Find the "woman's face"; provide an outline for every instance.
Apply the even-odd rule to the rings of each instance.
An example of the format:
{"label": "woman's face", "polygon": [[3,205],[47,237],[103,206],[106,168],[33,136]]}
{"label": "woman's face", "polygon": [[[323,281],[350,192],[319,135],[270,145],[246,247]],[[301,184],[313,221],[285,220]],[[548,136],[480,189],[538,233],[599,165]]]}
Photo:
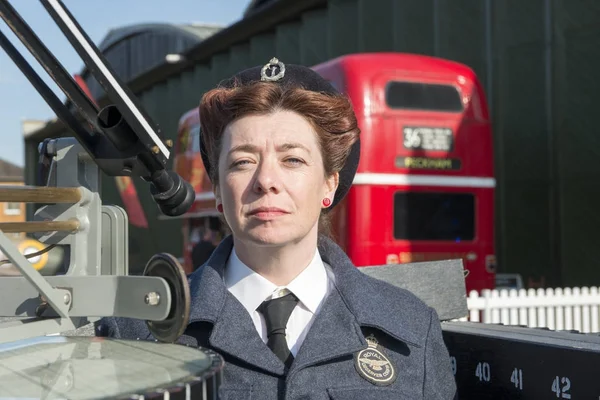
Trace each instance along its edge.
{"label": "woman's face", "polygon": [[327,197],[333,201],[339,174],[326,178],[323,160],[318,142],[317,134],[303,117],[293,112],[279,111],[268,115],[255,115],[243,117],[229,124],[224,131],[219,159],[219,183],[215,190],[217,202],[223,204],[223,212],[236,240],[267,246],[279,246],[300,241],[312,233],[316,237],[323,198]]}

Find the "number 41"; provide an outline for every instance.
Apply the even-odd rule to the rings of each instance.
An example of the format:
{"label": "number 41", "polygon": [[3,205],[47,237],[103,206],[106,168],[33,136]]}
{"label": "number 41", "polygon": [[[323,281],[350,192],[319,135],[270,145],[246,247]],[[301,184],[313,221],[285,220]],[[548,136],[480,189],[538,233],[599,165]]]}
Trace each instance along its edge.
{"label": "number 41", "polygon": [[515,368],[512,373],[510,382],[511,381],[515,386],[515,387],[521,390],[523,389],[523,374],[521,369],[519,369]]}

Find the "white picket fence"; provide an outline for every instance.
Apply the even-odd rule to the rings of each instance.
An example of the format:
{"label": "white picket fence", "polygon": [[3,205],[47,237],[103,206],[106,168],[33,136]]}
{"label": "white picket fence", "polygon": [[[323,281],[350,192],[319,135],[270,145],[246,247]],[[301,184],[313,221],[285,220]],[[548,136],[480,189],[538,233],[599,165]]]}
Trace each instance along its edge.
{"label": "white picket fence", "polygon": [[598,287],[575,287],[573,288],[521,289],[482,290],[480,294],[476,291],[471,291],[467,299],[469,312],[469,320],[474,322],[493,323],[501,323],[507,325],[522,325],[530,327],[544,327],[554,330],[575,330],[585,333],[591,333],[600,332],[600,291]]}

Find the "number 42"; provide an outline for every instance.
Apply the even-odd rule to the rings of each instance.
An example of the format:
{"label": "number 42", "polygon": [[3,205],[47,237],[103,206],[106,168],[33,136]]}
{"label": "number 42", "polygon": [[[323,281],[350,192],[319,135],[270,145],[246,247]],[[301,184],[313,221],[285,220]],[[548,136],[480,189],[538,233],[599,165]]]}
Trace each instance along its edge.
{"label": "number 42", "polygon": [[[570,390],[570,382],[569,378],[565,377],[560,378],[560,381],[558,376],[557,375],[553,381],[552,387],[552,391],[556,393],[557,398],[562,397],[560,398],[570,399],[572,395],[567,392]],[[561,382],[563,384],[562,389],[560,386]]]}

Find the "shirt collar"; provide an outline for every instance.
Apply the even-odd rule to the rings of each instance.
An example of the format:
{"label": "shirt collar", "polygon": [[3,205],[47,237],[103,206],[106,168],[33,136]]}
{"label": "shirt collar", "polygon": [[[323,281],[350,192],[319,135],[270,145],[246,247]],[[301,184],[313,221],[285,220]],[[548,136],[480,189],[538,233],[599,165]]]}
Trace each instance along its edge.
{"label": "shirt collar", "polygon": [[327,293],[328,287],[328,275],[318,250],[316,250],[314,256],[308,266],[289,284],[284,287],[279,287],[252,270],[241,261],[233,248],[225,268],[224,277],[225,284],[229,291],[237,298],[247,311],[251,314],[259,307],[261,303],[275,292],[285,288],[292,292],[311,313],[315,314]]}
{"label": "shirt collar", "polygon": [[262,302],[277,289],[277,286],[260,275],[256,273],[242,262],[238,257],[234,246],[224,271],[224,279],[226,287],[240,302],[248,312],[252,315]]}
{"label": "shirt collar", "polygon": [[304,305],[311,313],[316,314],[319,306],[327,293],[329,284],[326,270],[318,250],[316,250],[313,258],[309,264],[287,287]]}

